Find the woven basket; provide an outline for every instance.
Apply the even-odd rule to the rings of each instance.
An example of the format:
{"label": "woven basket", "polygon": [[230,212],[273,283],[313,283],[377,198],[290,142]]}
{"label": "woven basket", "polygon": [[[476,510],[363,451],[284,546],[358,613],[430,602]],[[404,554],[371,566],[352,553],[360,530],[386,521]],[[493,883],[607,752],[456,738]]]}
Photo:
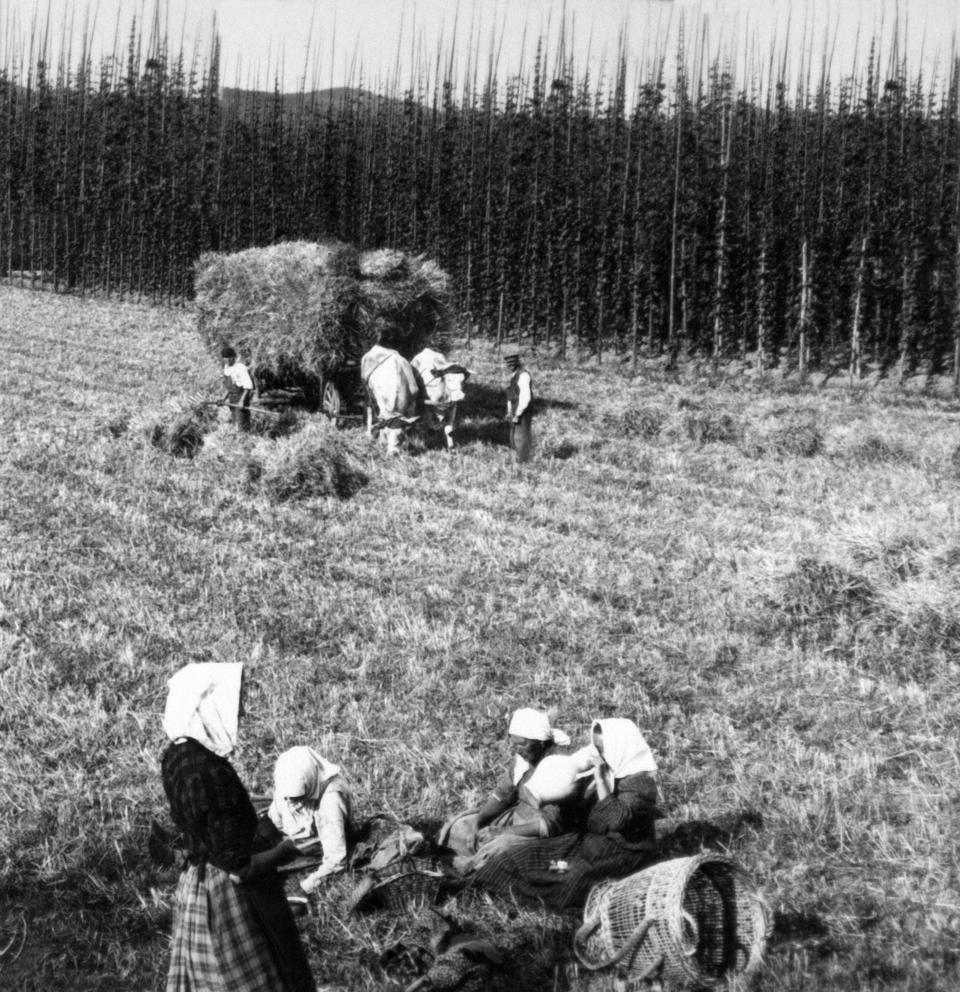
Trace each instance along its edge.
{"label": "woven basket", "polygon": [[443,872],[434,870],[428,861],[407,857],[400,860],[375,873],[368,874],[355,891],[354,897],[350,902],[350,911],[357,912],[376,909],[405,910],[410,908],[435,902],[444,876]]}
{"label": "woven basket", "polygon": [[590,983],[592,988],[640,989],[645,981],[659,979],[666,987],[708,989],[724,985],[731,987],[754,972],[762,961],[770,926],[769,910],[751,879],[729,859],[713,852],[659,863],[621,880],[601,883],[592,889],[584,909],[584,922],[574,936],[574,950],[581,966],[610,980],[605,984]]}

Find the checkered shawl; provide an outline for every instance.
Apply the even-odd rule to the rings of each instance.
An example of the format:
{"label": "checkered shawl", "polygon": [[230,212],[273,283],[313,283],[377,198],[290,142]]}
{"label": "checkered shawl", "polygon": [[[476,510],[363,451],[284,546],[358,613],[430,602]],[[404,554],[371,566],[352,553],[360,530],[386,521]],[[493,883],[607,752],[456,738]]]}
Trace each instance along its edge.
{"label": "checkered shawl", "polygon": [[276,992],[287,988],[272,954],[266,936],[251,912],[242,886],[233,882],[227,873],[208,863],[202,871],[200,866],[190,866],[181,874],[176,895],[172,951],[165,992]]}
{"label": "checkered shawl", "polygon": [[161,761],[162,783],[170,805],[172,819],[182,834],[191,864],[209,862],[228,872],[237,872],[247,865],[254,850],[254,840],[257,828],[257,816],[247,792],[229,761],[217,755],[195,740],[187,739],[166,748]]}

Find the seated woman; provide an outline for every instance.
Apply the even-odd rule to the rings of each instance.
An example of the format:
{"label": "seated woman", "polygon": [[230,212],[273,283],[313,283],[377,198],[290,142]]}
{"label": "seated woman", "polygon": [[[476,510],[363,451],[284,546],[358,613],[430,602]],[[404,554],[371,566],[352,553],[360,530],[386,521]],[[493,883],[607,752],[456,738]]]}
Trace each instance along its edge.
{"label": "seated woman", "polygon": [[474,877],[474,884],[489,890],[555,909],[581,907],[594,884],[603,879],[625,877],[654,860],[658,788],[656,777],[657,766],[652,753],[637,725],[627,718],[594,720],[591,729],[591,743],[575,755],[576,760],[591,767],[589,793],[593,801],[583,830],[543,839],[519,848],[503,851],[485,861]]}
{"label": "seated woman", "polygon": [[522,708],[513,713],[508,729],[508,739],[514,753],[511,762],[482,807],[457,814],[444,825],[438,837],[439,844],[455,851],[462,859],[457,866],[465,871],[475,869],[494,853],[539,838],[553,836],[573,829],[578,820],[580,794],[565,796],[562,800],[542,803],[527,801],[530,797],[520,791],[539,764],[547,757],[565,753],[570,741],[566,734],[550,725],[548,714],[532,708]]}
{"label": "seated woman", "polygon": [[322,850],[322,860],[318,868],[301,881],[301,888],[308,893],[314,891],[322,878],[346,869],[351,818],[352,797],[338,766],[329,762],[308,746],[295,746],[282,753],[277,760],[274,773],[274,796],[268,811],[269,820],[288,838],[296,843],[301,853],[311,852],[319,844]]}
{"label": "seated woman", "polygon": [[275,869],[298,853],[289,839],[268,847],[258,842],[258,819],[248,792],[227,757],[236,744],[243,666],[239,663],[196,663],[185,666],[172,677],[162,726],[171,742],[161,757],[162,781],[173,821],[185,841],[186,857],[176,890],[167,992],[209,992],[226,988],[278,992],[315,992],[315,985],[297,927]]}

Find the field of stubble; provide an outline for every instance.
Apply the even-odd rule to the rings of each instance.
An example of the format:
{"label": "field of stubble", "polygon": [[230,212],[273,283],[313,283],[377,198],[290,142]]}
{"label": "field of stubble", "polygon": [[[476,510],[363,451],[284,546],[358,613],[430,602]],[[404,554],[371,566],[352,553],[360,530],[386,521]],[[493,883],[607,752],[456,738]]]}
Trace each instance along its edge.
{"label": "field of stubble", "polygon": [[[666,817],[661,826],[667,851],[727,850],[760,882],[774,913],[774,935],[756,990],[952,990],[960,983],[957,748],[960,627],[960,529],[955,405],[919,391],[794,385],[787,380],[665,374],[652,365],[632,380],[614,363],[578,369],[534,353],[529,360],[541,401],[534,461],[513,465],[498,421],[503,374],[486,344],[463,345],[455,354],[477,371],[455,456],[419,445],[391,462],[354,427],[314,426],[365,480],[349,497],[279,498],[246,470],[251,458],[274,463],[297,438],[241,438],[221,424],[194,459],[172,457],[145,441],[144,426],[163,420],[187,397],[216,394],[216,367],[202,351],[188,312],[0,288],[0,988],[113,992],[162,989],[175,873],[152,864],[145,843],[150,820],[165,813],[158,771],[165,680],[188,660],[245,660],[252,687],[236,763],[252,792],[267,793],[276,753],[308,741],[342,764],[355,782],[360,815],[384,811],[424,825],[484,796],[505,759],[505,722],[516,705],[546,706],[576,739],[598,715],[636,718],[660,759]],[[345,990],[397,989],[377,967],[377,954],[421,925],[404,917],[343,918],[350,878],[336,879],[303,929],[320,985]],[[490,989],[570,989],[564,961],[575,922],[469,895],[446,910],[502,946],[512,966]]]}

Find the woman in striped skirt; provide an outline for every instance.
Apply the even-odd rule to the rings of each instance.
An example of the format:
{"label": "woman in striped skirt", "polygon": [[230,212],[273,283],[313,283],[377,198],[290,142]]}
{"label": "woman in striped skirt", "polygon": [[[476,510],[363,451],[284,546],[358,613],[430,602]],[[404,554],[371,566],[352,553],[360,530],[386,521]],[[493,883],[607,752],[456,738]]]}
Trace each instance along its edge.
{"label": "woman in striped skirt", "polygon": [[170,681],[163,727],[171,742],[162,756],[162,779],[174,822],[182,834],[187,854],[176,891],[172,951],[165,992],[315,992],[315,986],[297,928],[275,868],[299,853],[293,841],[261,839],[257,816],[247,792],[226,756],[235,746],[240,708],[242,664],[203,663],[185,666]]}

